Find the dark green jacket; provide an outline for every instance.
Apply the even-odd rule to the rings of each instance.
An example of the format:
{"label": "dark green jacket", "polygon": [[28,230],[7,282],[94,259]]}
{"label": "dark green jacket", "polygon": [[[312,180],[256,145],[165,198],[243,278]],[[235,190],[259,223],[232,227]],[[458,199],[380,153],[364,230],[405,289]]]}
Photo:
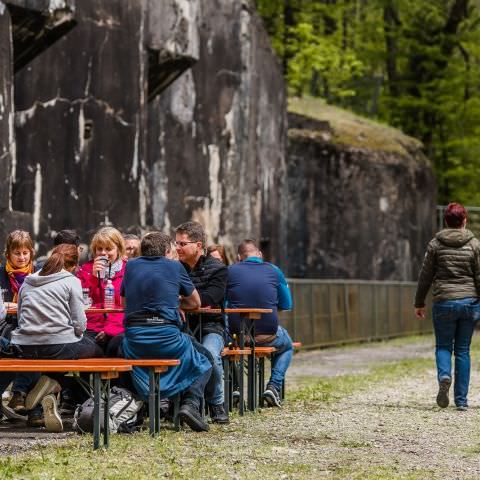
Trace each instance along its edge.
{"label": "dark green jacket", "polygon": [[433,284],[433,302],[480,296],[480,242],[476,239],[471,231],[466,229],[444,229],[437,233],[428,245],[419,277],[415,299],[415,308],[425,307],[425,299],[431,285]]}

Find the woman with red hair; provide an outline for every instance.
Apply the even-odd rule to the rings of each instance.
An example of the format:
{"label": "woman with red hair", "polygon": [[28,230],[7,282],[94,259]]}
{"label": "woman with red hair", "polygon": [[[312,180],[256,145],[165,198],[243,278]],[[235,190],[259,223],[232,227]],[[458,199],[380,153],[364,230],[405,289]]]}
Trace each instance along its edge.
{"label": "woman with red hair", "polygon": [[453,352],[455,357],[454,400],[458,410],[466,410],[468,406],[467,398],[470,376],[470,345],[476,318],[475,313],[479,307],[480,271],[480,243],[471,231],[466,229],[467,213],[464,207],[457,203],[449,203],[444,214],[445,228],[436,234],[428,245],[419,277],[415,299],[415,314],[420,318],[425,318],[425,299],[429,289],[433,284],[433,302],[432,315],[436,341],[436,360],[439,388],[436,401],[440,407],[445,408],[449,405],[449,389],[452,381],[451,358]]}

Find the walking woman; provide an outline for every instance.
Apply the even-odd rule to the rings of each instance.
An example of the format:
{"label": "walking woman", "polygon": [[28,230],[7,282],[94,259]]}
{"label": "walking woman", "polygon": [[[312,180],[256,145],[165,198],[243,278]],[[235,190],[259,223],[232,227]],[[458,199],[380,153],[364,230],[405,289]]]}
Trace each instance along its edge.
{"label": "walking woman", "polygon": [[436,360],[439,389],[437,397],[437,404],[444,409],[449,405],[449,389],[452,381],[451,364],[452,351],[455,356],[454,400],[458,410],[465,411],[468,407],[467,397],[470,377],[470,346],[474,328],[476,309],[480,307],[477,303],[480,289],[480,243],[471,231],[466,229],[467,213],[464,207],[457,203],[450,203],[443,214],[446,228],[437,233],[428,245],[418,282],[415,300],[415,313],[417,317],[425,318],[425,299],[431,285],[433,285],[433,304],[432,313],[436,342]]}

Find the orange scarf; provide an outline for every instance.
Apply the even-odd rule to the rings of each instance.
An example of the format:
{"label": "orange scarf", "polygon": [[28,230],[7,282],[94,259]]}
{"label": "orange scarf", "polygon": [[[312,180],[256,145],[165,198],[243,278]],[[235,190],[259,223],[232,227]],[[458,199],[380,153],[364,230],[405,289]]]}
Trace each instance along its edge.
{"label": "orange scarf", "polygon": [[7,259],[6,266],[6,271],[8,275],[13,295],[13,302],[17,304],[18,296],[18,292],[25,278],[34,271],[33,262],[31,262],[26,266],[22,268],[14,268]]}

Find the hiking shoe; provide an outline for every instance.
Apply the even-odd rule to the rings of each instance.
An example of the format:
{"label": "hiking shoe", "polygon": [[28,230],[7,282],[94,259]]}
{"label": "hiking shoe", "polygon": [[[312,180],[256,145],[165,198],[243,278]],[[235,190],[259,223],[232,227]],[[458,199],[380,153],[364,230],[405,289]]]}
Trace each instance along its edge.
{"label": "hiking shoe", "polygon": [[281,407],[281,401],[279,393],[277,389],[272,384],[268,384],[267,387],[262,396],[263,398],[266,402],[269,407]]}
{"label": "hiking shoe", "polygon": [[225,411],[223,403],[218,405],[209,405],[209,411],[210,417],[213,423],[224,424],[228,424],[229,422],[229,418],[226,412]]}
{"label": "hiking shoe", "polygon": [[30,427],[38,428],[43,427],[45,426],[44,417],[40,408],[36,409],[35,409],[28,412],[27,422],[27,426]]}
{"label": "hiking shoe", "polygon": [[27,410],[31,410],[35,408],[42,400],[45,396],[52,393],[56,393],[60,392],[61,388],[59,383],[55,380],[45,375],[42,375],[37,383],[34,387],[28,394],[25,401],[25,407]]}
{"label": "hiking shoe", "polygon": [[180,420],[187,424],[191,429],[198,432],[205,431],[209,431],[209,425],[205,422],[200,413],[198,407],[192,404],[188,403],[184,403],[179,410],[179,414]]}
{"label": "hiking shoe", "polygon": [[7,405],[9,409],[16,413],[25,415],[27,410],[26,407],[26,396],[27,396],[25,392],[15,391]]}
{"label": "hiking shoe", "polygon": [[49,394],[42,399],[42,403],[45,426],[48,432],[59,432],[63,431],[63,425],[61,417],[58,411],[57,402],[55,395]]}
{"label": "hiking shoe", "polygon": [[449,403],[449,389],[451,385],[451,379],[448,377],[444,377],[446,378],[441,379],[439,383],[439,389],[436,400],[438,406],[442,408],[444,408],[448,407]]}

